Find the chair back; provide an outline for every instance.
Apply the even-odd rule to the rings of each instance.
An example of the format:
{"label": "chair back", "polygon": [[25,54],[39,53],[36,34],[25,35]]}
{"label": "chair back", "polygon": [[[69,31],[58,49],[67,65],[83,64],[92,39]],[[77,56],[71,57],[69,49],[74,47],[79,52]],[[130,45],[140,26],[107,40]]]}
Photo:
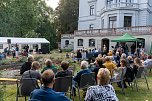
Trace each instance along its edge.
{"label": "chair back", "polygon": [[30,96],[31,92],[38,87],[37,79],[33,78],[22,78],[20,81],[20,87],[19,85],[20,94],[23,96]]}
{"label": "chair back", "polygon": [[136,75],[136,78],[141,78],[142,74],[144,70],[144,67],[139,67]]}
{"label": "chair back", "polygon": [[85,74],[82,74],[81,77],[79,88],[87,88],[96,84],[95,75],[95,73],[89,73]]}
{"label": "chair back", "polygon": [[59,77],[55,79],[55,83],[53,89],[57,92],[68,92],[69,88],[72,89],[72,76],[68,76],[64,77]]}

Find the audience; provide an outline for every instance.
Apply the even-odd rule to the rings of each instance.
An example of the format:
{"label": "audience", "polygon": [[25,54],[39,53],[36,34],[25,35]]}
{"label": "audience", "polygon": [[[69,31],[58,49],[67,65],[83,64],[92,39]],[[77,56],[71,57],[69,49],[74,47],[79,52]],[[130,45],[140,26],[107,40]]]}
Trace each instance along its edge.
{"label": "audience", "polygon": [[97,81],[98,85],[89,87],[86,94],[85,99],[85,101],[118,101],[118,99],[115,93],[115,91],[113,87],[111,87],[113,86],[109,84],[110,78],[110,73],[108,69],[106,68],[100,68],[98,73],[97,76]]}
{"label": "audience", "polygon": [[139,58],[135,58],[134,60],[133,71],[134,75],[136,76],[137,73],[139,68],[144,68],[144,66],[142,64],[141,60]]}
{"label": "audience", "polygon": [[27,59],[27,62],[26,62],[22,65],[20,69],[20,73],[21,75],[26,71],[31,69],[31,65],[33,61],[33,57],[31,56],[30,55]]}
{"label": "audience", "polygon": [[22,78],[33,78],[37,79],[41,81],[41,74],[37,71],[35,70],[37,70],[41,67],[40,66],[39,62],[35,61],[32,63],[32,66],[30,70],[24,72],[22,76]]}
{"label": "audience", "polygon": [[81,68],[82,70],[76,74],[75,78],[74,76],[74,82],[75,80],[78,84],[79,86],[80,82],[82,73],[83,74],[91,73],[91,71],[92,70],[88,69],[88,62],[86,61],[82,61],[81,64]]}
{"label": "audience", "polygon": [[67,97],[62,94],[64,93],[59,93],[55,92],[52,88],[53,88],[53,84],[55,83],[55,76],[53,71],[51,70],[45,70],[42,75],[42,81],[44,85],[44,86],[39,89],[35,89],[31,94],[30,98],[32,101],[32,99],[36,101],[70,101]]}
{"label": "audience", "polygon": [[45,66],[41,72],[42,74],[45,70],[49,69],[52,69],[54,73],[55,67],[54,65],[53,67],[52,61],[49,59],[48,58],[45,62],[46,68]]}
{"label": "audience", "polygon": [[55,77],[59,77],[72,76],[72,71],[70,70],[68,70],[69,64],[69,62],[63,61],[61,63],[61,68],[64,70],[57,72]]}
{"label": "audience", "polygon": [[96,79],[98,71],[100,68],[107,68],[103,65],[103,61],[102,58],[98,57],[97,57],[95,61],[95,65],[96,65],[94,69],[91,71],[95,73],[95,79]]}
{"label": "audience", "polygon": [[105,63],[104,64],[106,68],[110,71],[111,76],[113,76],[114,69],[115,71],[117,68],[115,64],[111,61],[109,56],[106,56],[105,59]]}

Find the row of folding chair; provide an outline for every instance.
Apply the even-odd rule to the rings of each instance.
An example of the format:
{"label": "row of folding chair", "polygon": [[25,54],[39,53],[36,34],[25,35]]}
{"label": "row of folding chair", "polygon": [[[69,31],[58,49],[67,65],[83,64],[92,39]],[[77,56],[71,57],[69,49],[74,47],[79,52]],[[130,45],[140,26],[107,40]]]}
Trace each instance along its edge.
{"label": "row of folding chair", "polygon": [[[17,90],[16,101],[18,101],[18,97],[25,97],[25,100],[26,101],[27,99],[26,97],[31,95],[29,94],[35,89],[39,87],[37,86],[38,84],[36,79],[32,78],[22,78],[21,80],[17,82]],[[55,79],[55,83],[53,89],[57,92],[62,92],[66,94],[69,93],[70,95],[70,99],[72,94],[72,97],[73,101],[74,101],[74,97],[73,93],[72,82],[73,78],[72,76],[68,76],[66,77],[60,77]],[[90,73],[88,74],[83,74],[81,77],[80,84],[81,85],[77,86],[78,90],[79,100],[81,101],[81,98],[80,89],[84,89],[96,84],[95,75],[95,73]]]}

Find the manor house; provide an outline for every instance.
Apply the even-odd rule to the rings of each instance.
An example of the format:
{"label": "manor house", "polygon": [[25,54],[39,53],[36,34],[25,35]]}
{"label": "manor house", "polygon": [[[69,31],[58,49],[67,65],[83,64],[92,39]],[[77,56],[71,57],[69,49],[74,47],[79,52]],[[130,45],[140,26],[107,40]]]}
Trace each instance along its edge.
{"label": "manor house", "polygon": [[[111,46],[115,46],[116,42],[111,42],[111,39],[114,39],[121,36],[125,33],[128,33],[141,40],[141,41],[136,44],[140,46],[144,47],[147,52],[149,51],[151,46],[152,32],[152,0],[79,0],[79,15],[78,26],[78,30],[75,31],[74,34],[63,34],[61,38],[61,47],[62,49],[67,48],[72,48],[75,50],[84,48],[88,48],[92,49],[93,48],[102,49],[104,44],[105,45],[106,45],[108,49],[111,49]],[[133,43],[127,43],[131,45]]]}

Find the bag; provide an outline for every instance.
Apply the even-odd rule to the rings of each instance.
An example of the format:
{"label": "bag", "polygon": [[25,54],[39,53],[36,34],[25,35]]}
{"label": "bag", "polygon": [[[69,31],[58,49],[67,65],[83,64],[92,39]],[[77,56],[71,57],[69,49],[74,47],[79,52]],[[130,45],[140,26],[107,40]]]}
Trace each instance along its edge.
{"label": "bag", "polygon": [[131,67],[127,67],[126,73],[124,77],[125,77],[125,81],[128,82],[132,82],[134,78],[134,76],[133,69]]}

